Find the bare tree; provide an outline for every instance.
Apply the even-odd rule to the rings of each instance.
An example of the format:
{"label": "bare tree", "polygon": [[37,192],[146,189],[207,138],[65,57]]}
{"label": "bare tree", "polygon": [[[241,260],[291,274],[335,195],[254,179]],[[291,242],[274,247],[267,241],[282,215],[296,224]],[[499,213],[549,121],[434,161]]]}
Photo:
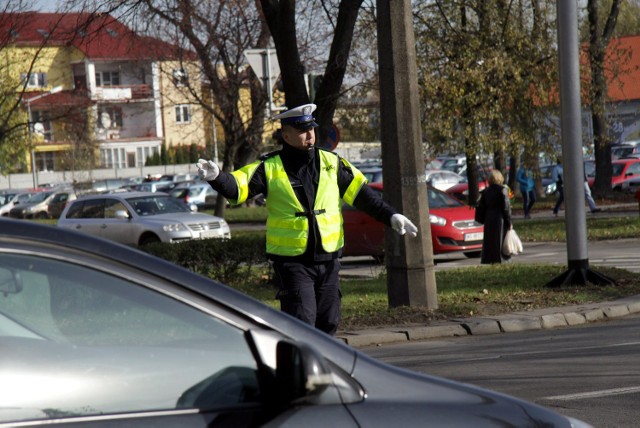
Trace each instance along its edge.
{"label": "bare tree", "polygon": [[[333,37],[321,84],[316,93],[315,102],[318,106],[316,114],[318,119],[319,129],[319,140],[324,141],[331,130],[338,100],[342,92],[342,86],[346,71],[359,10],[364,0],[343,0],[339,1],[320,1],[333,28]],[[274,41],[281,70],[281,76],[287,106],[294,106],[309,103],[309,96],[304,79],[305,67],[301,60],[297,27],[298,19],[295,0],[260,0],[264,15]],[[337,16],[334,23],[333,19],[337,11]]]}
{"label": "bare tree", "polygon": [[590,86],[589,97],[593,127],[595,160],[596,164],[596,176],[594,186],[594,194],[598,196],[604,196],[611,193],[611,182],[612,174],[611,151],[606,118],[607,79],[605,75],[605,60],[607,47],[615,29],[620,7],[620,0],[613,0],[603,25],[600,15],[601,2],[597,0],[589,0],[587,4],[589,28],[589,46],[588,50],[590,71]]}

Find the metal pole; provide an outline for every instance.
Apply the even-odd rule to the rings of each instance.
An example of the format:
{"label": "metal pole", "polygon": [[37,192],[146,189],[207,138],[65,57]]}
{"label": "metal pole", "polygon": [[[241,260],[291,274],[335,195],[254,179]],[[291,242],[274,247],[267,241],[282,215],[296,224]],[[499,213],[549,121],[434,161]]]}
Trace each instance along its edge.
{"label": "metal pole", "polygon": [[219,164],[218,159],[217,133],[216,128],[214,111],[215,107],[214,98],[212,89],[210,89],[211,105],[212,110],[211,114],[212,120],[212,132],[214,148],[214,159],[213,159],[216,164]]}
{"label": "metal pole", "polygon": [[560,94],[561,127],[565,205],[565,220],[568,264],[568,270],[548,283],[549,288],[569,284],[585,284],[589,282],[597,284],[608,284],[616,282],[610,278],[589,269],[587,246],[587,238],[584,183],[584,164],[582,148],[582,136],[580,86],[577,1],[573,0],[557,1],[559,78]]}
{"label": "metal pole", "polygon": [[273,104],[272,88],[271,69],[271,61],[270,57],[271,51],[268,47],[265,51],[266,53],[266,57],[264,62],[265,66],[266,85],[265,85],[267,92],[268,99],[267,116],[271,115]]}
{"label": "metal pole", "polygon": [[26,100],[27,104],[28,124],[28,130],[29,142],[31,149],[31,165],[32,173],[33,187],[35,190],[38,186],[38,180],[36,168],[35,149],[33,141],[32,130],[31,111],[30,106],[31,100]]}

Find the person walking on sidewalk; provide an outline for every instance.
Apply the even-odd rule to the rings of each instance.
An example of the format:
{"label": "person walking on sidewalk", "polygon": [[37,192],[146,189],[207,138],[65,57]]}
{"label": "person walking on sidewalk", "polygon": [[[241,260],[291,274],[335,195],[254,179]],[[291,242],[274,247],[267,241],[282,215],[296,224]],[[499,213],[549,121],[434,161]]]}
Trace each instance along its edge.
{"label": "person walking on sidewalk", "polygon": [[591,214],[592,213],[596,213],[601,211],[601,209],[597,207],[595,201],[592,196],[588,181],[588,178],[585,171],[584,178],[584,185],[585,197],[589,206]]}
{"label": "person walking on sidewalk", "polygon": [[516,180],[519,184],[520,190],[522,195],[523,201],[524,219],[530,219],[531,217],[530,213],[532,208],[536,201],[535,184],[532,170],[523,163],[516,174]]}
{"label": "person walking on sidewalk", "polygon": [[240,204],[262,193],[267,200],[266,252],[274,267],[274,277],[279,288],[276,298],[280,300],[281,310],[331,335],[337,331],[341,315],[341,291],[339,285],[340,258],[344,240],[343,223],[341,211],[343,201],[358,208],[402,235],[417,236],[418,229],[410,220],[385,202],[368,186],[366,177],[345,159],[332,152],[315,147],[315,120],[311,114],[317,107],[313,104],[307,104],[287,110],[273,118],[281,121],[279,137],[282,149],[262,156],[258,160],[231,173],[223,172],[213,161],[201,159],[197,162],[198,175],[233,204]]}
{"label": "person walking on sidewalk", "polygon": [[552,179],[556,184],[556,189],[558,193],[558,197],[555,205],[553,209],[553,213],[556,217],[562,205],[564,200],[563,181],[563,172],[562,159],[558,157],[557,163],[552,172]]}
{"label": "person walking on sidewalk", "polygon": [[491,264],[509,260],[511,256],[504,256],[502,250],[505,234],[512,227],[511,212],[508,190],[504,185],[504,178],[502,174],[499,170],[493,169],[488,178],[489,186],[482,191],[477,210],[480,222],[484,224],[484,234],[481,257],[481,264]]}

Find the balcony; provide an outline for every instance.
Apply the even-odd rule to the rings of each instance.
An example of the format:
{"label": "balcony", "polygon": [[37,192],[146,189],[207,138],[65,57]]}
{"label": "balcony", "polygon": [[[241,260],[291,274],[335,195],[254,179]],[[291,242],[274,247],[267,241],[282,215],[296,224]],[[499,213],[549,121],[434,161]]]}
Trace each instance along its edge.
{"label": "balcony", "polygon": [[93,96],[93,100],[104,101],[142,100],[153,98],[151,86],[144,84],[136,84],[134,85],[129,85],[107,86],[97,87]]}

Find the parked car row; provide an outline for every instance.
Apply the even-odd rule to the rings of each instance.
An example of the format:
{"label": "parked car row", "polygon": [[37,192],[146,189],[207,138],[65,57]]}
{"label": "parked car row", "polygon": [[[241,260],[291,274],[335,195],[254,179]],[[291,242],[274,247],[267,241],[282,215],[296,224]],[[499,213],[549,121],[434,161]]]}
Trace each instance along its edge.
{"label": "parked car row", "polygon": [[57,218],[60,214],[68,201],[76,199],[75,192],[69,188],[62,189],[38,190],[27,191],[7,190],[0,194],[0,200],[3,204],[0,207],[0,216],[22,219],[34,219]]}

